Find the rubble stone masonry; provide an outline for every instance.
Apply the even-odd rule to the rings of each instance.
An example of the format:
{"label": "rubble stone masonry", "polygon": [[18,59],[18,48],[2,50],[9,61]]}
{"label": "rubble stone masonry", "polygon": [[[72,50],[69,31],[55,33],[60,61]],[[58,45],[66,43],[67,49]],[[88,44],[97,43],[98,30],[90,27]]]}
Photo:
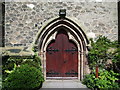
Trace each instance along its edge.
{"label": "rubble stone masonry", "polygon": [[107,36],[109,39],[113,40],[117,40],[118,38],[118,18],[117,3],[115,2],[6,2],[5,5],[5,46],[27,46],[31,45],[34,40],[35,39],[37,34],[40,29],[48,20],[57,16],[59,16],[59,10],[62,9],[66,9],[67,17],[75,18],[75,19],[79,24],[83,24],[84,25],[86,29],[82,31],[86,32],[84,33],[86,34],[90,32],[94,32],[96,36],[101,35]]}

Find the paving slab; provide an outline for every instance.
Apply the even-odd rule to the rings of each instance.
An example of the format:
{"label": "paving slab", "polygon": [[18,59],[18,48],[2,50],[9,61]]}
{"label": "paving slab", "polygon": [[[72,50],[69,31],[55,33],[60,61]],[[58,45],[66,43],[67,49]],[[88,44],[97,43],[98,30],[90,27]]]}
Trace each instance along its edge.
{"label": "paving slab", "polygon": [[[42,88],[40,88],[44,90],[46,88],[73,88],[76,90],[78,88],[79,88],[83,89],[81,88],[88,90],[88,88],[79,81],[77,80],[46,80],[43,84]],[[64,89],[62,89],[62,90],[63,90]],[[75,88],[76,88],[76,89],[75,89]]]}

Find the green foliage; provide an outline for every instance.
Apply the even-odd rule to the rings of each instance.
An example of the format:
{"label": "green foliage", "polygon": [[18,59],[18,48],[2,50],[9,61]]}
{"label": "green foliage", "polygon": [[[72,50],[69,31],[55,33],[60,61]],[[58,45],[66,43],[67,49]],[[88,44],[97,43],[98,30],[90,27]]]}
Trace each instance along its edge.
{"label": "green foliage", "polygon": [[40,58],[36,53],[34,57],[31,61],[31,59],[22,60],[24,61],[20,63],[22,64],[26,64],[26,63],[31,66],[33,66],[39,69],[41,68],[41,62]]}
{"label": "green foliage", "polygon": [[119,87],[118,83],[114,82],[119,79],[116,77],[120,76],[120,74],[116,73],[114,73],[111,69],[110,71],[104,70],[100,70],[99,75],[99,77],[97,78],[95,78],[95,72],[92,73],[88,75],[87,74],[83,80],[83,84],[87,85],[87,87],[93,89],[98,88],[96,89],[100,88],[98,89],[102,88],[106,88],[106,89],[110,88],[114,89],[112,88],[120,88],[120,85]]}
{"label": "green foliage", "polygon": [[[34,86],[31,85],[33,89],[36,85],[37,87],[39,82],[39,86],[40,84],[39,79],[42,83],[43,82],[43,78],[42,74],[41,63],[40,57],[36,54],[33,56],[18,56],[20,57],[15,56],[7,57],[8,58],[4,57],[3,59],[4,59],[2,67],[2,80],[4,88],[4,89],[7,88],[12,87],[10,88],[18,88],[23,87],[24,89],[26,90],[28,88],[30,87],[26,87],[26,89],[22,86],[23,85],[19,86],[20,83],[25,83],[24,82],[28,80],[26,79],[30,79],[31,80],[31,84],[33,83]],[[30,71],[31,69],[31,73],[29,72],[24,73],[26,72],[23,71],[28,69]],[[31,75],[33,74],[34,76],[36,73],[36,80],[35,77],[31,76],[30,75],[29,77],[29,73]],[[20,75],[20,76],[19,80],[16,80],[16,79],[19,75]],[[12,81],[13,77],[17,77],[13,79],[15,79],[15,80]],[[18,71],[22,70],[21,71],[21,72]],[[27,76],[28,74],[29,78]],[[36,84],[34,83],[35,81],[36,83]],[[29,67],[30,69],[27,68]],[[10,90],[12,89],[7,89]],[[20,80],[21,78],[21,82]],[[38,75],[40,76],[37,76]],[[13,84],[13,87],[12,86]]]}
{"label": "green foliage", "polygon": [[21,66],[16,68],[13,72],[9,74],[7,78],[4,80],[3,85],[3,89],[8,90],[30,90],[40,86],[41,82],[43,82],[44,81],[42,73],[40,70],[34,67],[28,66],[30,65],[24,64],[26,65],[21,65]]}
{"label": "green foliage", "polygon": [[114,70],[116,72],[120,73],[120,46],[118,42],[119,41],[114,41],[111,43],[111,47],[109,48],[107,52],[108,54],[109,59],[113,62],[112,63],[109,68],[110,69]]}
{"label": "green foliage", "polygon": [[16,68],[16,64],[14,62],[14,66],[13,70],[9,71],[11,70],[5,70],[6,73],[12,73]]}
{"label": "green foliage", "polygon": [[28,56],[30,57],[25,56],[27,57],[22,57],[12,56],[14,57],[9,57],[7,61],[9,62],[13,62],[17,64],[18,65],[19,65],[24,62],[27,61],[33,61],[34,59],[35,58]]}
{"label": "green foliage", "polygon": [[109,53],[109,58],[113,60],[111,61],[116,63],[117,62],[119,62],[120,54],[119,56],[120,52],[120,47],[118,43],[118,41],[114,41],[111,43],[111,47],[108,49],[107,53]]}
{"label": "green foliage", "polygon": [[[120,73],[120,50],[119,46],[118,41],[114,41],[112,42],[104,36],[99,36],[96,40],[96,42],[94,42],[91,38],[91,48],[88,55],[88,61],[91,69],[94,70],[95,68],[95,66],[100,66],[98,67],[102,69],[99,72],[99,76],[97,79],[95,76],[95,71],[90,74],[91,75],[86,75],[83,81],[83,83],[87,85],[88,88],[92,88],[93,89],[98,88],[96,89],[101,88],[120,88],[120,84],[119,84],[116,82],[114,82],[120,79],[120,74],[117,73],[113,73],[115,72],[119,72]],[[106,67],[107,63],[108,60],[112,61],[112,64],[108,71],[108,67]],[[103,68],[106,68],[106,70],[103,70]],[[114,72],[113,71],[114,69]]]}
{"label": "green foliage", "polygon": [[[23,62],[28,61],[33,61],[35,59],[33,57],[29,57],[25,56],[27,57],[23,56],[19,57],[17,56],[8,56],[10,57],[5,58],[7,57],[3,57],[2,60],[3,60],[2,64],[3,66],[2,67],[2,71],[8,70],[12,70],[14,68],[14,64],[18,65],[17,66],[22,64]],[[4,75],[4,72],[3,73]]]}
{"label": "green foliage", "polygon": [[107,60],[108,60],[109,56],[107,52],[109,48],[110,48],[112,43],[111,42],[111,41],[104,36],[99,36],[97,40],[96,41],[95,43],[91,38],[90,42],[91,40],[91,48],[88,54],[88,61],[91,68],[93,69],[93,67],[97,66],[95,65],[102,67],[105,65]]}
{"label": "green foliage", "polygon": [[3,60],[4,63],[2,69],[3,69],[2,72],[3,70],[3,74],[5,74],[4,71],[7,70],[13,70],[15,64],[16,65],[18,66],[24,64],[30,64],[28,65],[33,66],[37,68],[41,68],[41,62],[40,58],[36,53],[34,57],[28,56],[30,57],[25,56],[27,57],[23,56],[24,57],[20,56],[22,57],[12,56],[8,58],[4,61]]}

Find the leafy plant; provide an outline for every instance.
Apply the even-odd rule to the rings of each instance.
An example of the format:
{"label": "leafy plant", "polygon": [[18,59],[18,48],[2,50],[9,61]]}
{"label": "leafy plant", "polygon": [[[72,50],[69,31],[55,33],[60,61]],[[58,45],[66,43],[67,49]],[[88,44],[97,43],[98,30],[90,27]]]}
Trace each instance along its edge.
{"label": "leafy plant", "polygon": [[25,60],[21,63],[23,64],[27,64],[26,63],[30,65],[31,66],[33,66],[39,69],[41,68],[41,60],[37,53],[35,53],[33,60]]}
{"label": "leafy plant", "polygon": [[[90,74],[91,75],[86,75],[83,81],[83,83],[87,85],[87,87],[94,89],[97,88],[97,89],[100,88],[120,88],[120,85],[115,81],[119,81],[120,77],[120,74],[112,72],[114,71],[112,70],[119,72],[119,68],[118,67],[120,64],[120,54],[119,56],[120,52],[120,49],[118,48],[119,46],[117,41],[112,42],[104,36],[99,36],[96,40],[96,42],[94,42],[91,38],[91,48],[88,55],[88,61],[91,69],[95,71]],[[112,68],[111,66],[109,70],[107,67],[106,67],[108,59],[109,60],[112,62]],[[100,70],[98,73],[98,66]],[[96,68],[96,73],[95,70],[95,66]],[[113,68],[114,66],[115,68],[115,69]],[[104,70],[105,69],[107,70]]]}
{"label": "leafy plant", "polygon": [[105,65],[107,60],[108,60],[109,57],[107,52],[111,45],[111,41],[104,36],[99,36],[97,40],[96,41],[95,43],[92,39],[90,39],[91,43],[91,48],[88,54],[88,61],[91,68],[92,70],[95,66],[104,67],[104,65]]}
{"label": "leafy plant", "polygon": [[44,80],[42,72],[38,69],[34,67],[32,67],[27,64],[23,65],[21,65],[21,66],[16,68],[13,72],[12,71],[4,81],[3,84],[3,89],[8,90],[29,90],[39,87],[40,85]]}
{"label": "leafy plant", "polygon": [[11,70],[5,70],[6,73],[12,73],[16,68],[16,64],[14,62],[14,66],[13,70],[9,71]]}
{"label": "leafy plant", "polygon": [[112,45],[110,49],[108,50],[110,59],[112,60],[112,69],[117,72],[120,73],[120,46],[118,42],[119,41],[115,41],[111,43],[113,44]]}
{"label": "leafy plant", "polygon": [[13,70],[14,66],[15,65],[19,66],[23,64],[30,64],[28,65],[33,66],[37,68],[41,68],[41,59],[40,58],[36,53],[33,57],[29,56],[25,57],[25,56],[18,57],[16,56],[12,56],[8,58],[4,61],[3,60],[3,65],[2,70],[4,75],[5,70],[11,70],[9,71]]}
{"label": "leafy plant", "polygon": [[[40,57],[36,54],[33,56],[23,56],[19,57],[15,56],[14,57],[12,56],[5,58],[7,57],[3,57],[6,59],[3,61],[2,70],[2,82],[4,82],[4,86],[5,86],[4,88],[8,88],[9,87],[6,87],[7,85],[6,86],[6,82],[8,83],[10,83],[6,81],[9,76],[10,78],[11,76],[10,77],[11,73],[13,75],[14,74],[17,78],[18,73],[17,72],[15,73],[17,67],[17,71],[18,69],[18,68],[22,66],[23,68],[24,64],[26,67],[26,63],[29,67],[33,67],[37,69],[38,70],[40,71],[38,72],[42,74],[41,63]],[[25,79],[24,78],[26,78],[27,77],[23,77],[23,78],[23,80],[27,80]],[[37,78],[36,81],[38,81]],[[31,78],[32,80],[32,77]],[[17,84],[17,81],[16,82]]]}
{"label": "leafy plant", "polygon": [[87,85],[88,88],[94,89],[107,88],[105,89],[109,88],[113,88],[111,89],[116,88],[120,88],[119,84],[116,82],[114,81],[118,80],[117,76],[120,76],[120,74],[116,73],[114,73],[111,69],[110,71],[104,70],[100,70],[99,75],[99,76],[97,79],[95,76],[95,71],[88,75],[87,74],[83,80],[83,84]]}
{"label": "leafy plant", "polygon": [[91,38],[91,48],[88,54],[88,60],[90,68],[92,69],[96,68],[96,78],[98,78],[98,74],[99,70],[98,72],[99,68],[98,70],[99,67],[106,68],[107,62],[109,60],[113,61],[110,59],[114,56],[112,55],[113,53],[111,55],[111,52],[115,51],[114,47],[113,46],[113,42],[112,42],[108,39],[106,38],[108,37],[103,36],[99,36],[96,40],[96,42],[94,42]]}

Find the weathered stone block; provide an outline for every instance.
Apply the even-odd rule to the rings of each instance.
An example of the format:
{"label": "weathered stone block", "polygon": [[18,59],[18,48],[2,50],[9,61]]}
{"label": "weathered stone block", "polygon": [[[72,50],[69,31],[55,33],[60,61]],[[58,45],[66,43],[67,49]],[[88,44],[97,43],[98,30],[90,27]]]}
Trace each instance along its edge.
{"label": "weathered stone block", "polygon": [[[5,43],[6,43],[6,46],[13,46],[13,44],[11,42],[12,39],[17,39],[20,41],[16,43],[16,44],[20,44],[21,39],[22,40],[25,42],[21,45],[31,45],[31,44],[39,31],[43,25],[45,25],[48,20],[57,16],[59,16],[59,9],[63,9],[62,8],[66,9],[67,15],[68,16],[72,18],[76,18],[77,22],[81,25],[82,22],[84,26],[84,28],[82,29],[86,28],[86,29],[82,31],[86,32],[84,33],[86,34],[91,31],[93,31],[96,35],[96,36],[101,34],[103,35],[107,35],[104,33],[108,33],[110,34],[106,36],[112,35],[113,33],[117,35],[113,35],[114,37],[110,39],[114,39],[114,40],[118,37],[117,33],[118,27],[112,27],[118,25],[117,22],[117,4],[113,2],[102,2],[98,3],[92,2],[89,3],[85,2],[35,2],[31,4],[34,4],[34,8],[30,8],[26,5],[30,3],[24,2],[7,2],[5,5],[5,17],[6,15],[5,22],[5,30],[6,28],[5,38],[7,39]],[[35,25],[35,24],[38,24],[36,28]],[[29,41],[26,41],[25,43],[26,38]],[[18,32],[20,33],[15,33]],[[11,35],[12,37],[11,39]]]}

